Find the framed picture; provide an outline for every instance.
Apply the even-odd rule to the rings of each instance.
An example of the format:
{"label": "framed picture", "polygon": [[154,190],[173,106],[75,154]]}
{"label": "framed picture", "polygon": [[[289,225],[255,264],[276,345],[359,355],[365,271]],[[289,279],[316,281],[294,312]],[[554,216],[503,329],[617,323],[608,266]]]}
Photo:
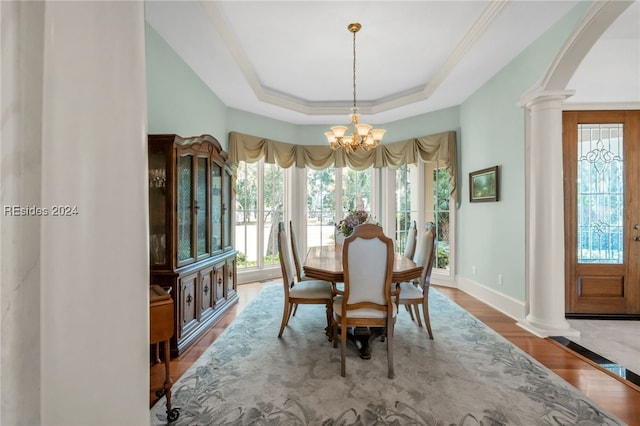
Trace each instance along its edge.
{"label": "framed picture", "polygon": [[469,180],[470,202],[482,202],[499,201],[499,170],[498,166],[491,167],[479,170],[469,173]]}

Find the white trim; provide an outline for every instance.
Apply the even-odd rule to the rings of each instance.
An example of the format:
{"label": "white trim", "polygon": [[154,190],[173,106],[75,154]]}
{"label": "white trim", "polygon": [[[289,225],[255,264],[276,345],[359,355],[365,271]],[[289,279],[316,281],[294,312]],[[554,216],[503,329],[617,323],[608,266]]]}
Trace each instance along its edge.
{"label": "white trim", "polygon": [[444,287],[453,288],[458,288],[458,284],[455,279],[451,278],[451,280],[448,275],[435,275],[435,277],[433,271],[430,282],[430,283],[436,285]]}
{"label": "white trim", "polygon": [[640,110],[640,102],[609,102],[587,103],[577,103],[565,102],[562,106],[563,111],[571,110],[580,111],[603,110],[611,111],[612,110]]}
{"label": "white trim", "polygon": [[527,331],[541,338],[545,338],[551,336],[578,337],[580,336],[580,332],[578,330],[571,328],[548,328],[542,324],[536,325],[535,321],[528,316],[526,321],[519,321],[515,324]]}
{"label": "white trim", "polygon": [[281,271],[279,264],[277,265],[268,267],[261,269],[254,268],[240,271],[237,272],[238,284],[243,284],[252,282],[270,280],[275,279],[283,277]]}
{"label": "white trim", "polygon": [[491,1],[461,40],[451,54],[432,77],[422,92],[425,99],[430,97],[455,68],[458,63],[462,60],[471,49],[482,37],[487,30],[492,27],[496,20],[503,10],[509,6],[510,0],[506,1]]}
{"label": "white trim", "polygon": [[525,320],[526,310],[525,302],[499,292],[493,289],[459,275],[458,274],[457,279],[459,289],[517,321]]}
{"label": "white trim", "polygon": [[578,25],[555,57],[551,65],[538,85],[545,90],[560,90],[565,88],[582,60],[600,37],[625,10],[635,2],[632,0],[598,0],[591,5]]}

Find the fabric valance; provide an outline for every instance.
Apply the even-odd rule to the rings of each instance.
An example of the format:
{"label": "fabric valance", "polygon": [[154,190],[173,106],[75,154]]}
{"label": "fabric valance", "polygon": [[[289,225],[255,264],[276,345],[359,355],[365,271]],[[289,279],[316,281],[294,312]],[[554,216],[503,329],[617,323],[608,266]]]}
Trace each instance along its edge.
{"label": "fabric valance", "polygon": [[339,168],[348,167],[354,170],[364,170],[370,167],[380,168],[385,167],[397,168],[405,164],[413,164],[419,161],[428,162],[435,161],[446,166],[451,177],[451,194],[457,201],[457,147],[455,130],[432,135],[419,137],[394,143],[381,145],[371,151],[357,150],[351,153],[347,153],[342,149],[333,151],[328,145],[295,145],[250,135],[234,132],[229,132],[229,154],[232,165],[236,165],[241,161],[252,163],[264,158],[267,163],[275,163],[284,168],[288,168],[294,165],[299,168],[307,167],[319,170],[333,166]]}

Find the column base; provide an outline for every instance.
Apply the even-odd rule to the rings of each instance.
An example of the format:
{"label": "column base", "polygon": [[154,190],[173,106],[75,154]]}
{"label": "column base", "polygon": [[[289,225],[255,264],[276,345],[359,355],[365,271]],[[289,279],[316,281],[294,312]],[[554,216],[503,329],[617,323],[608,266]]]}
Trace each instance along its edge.
{"label": "column base", "polygon": [[537,336],[537,337],[544,338],[551,336],[578,337],[581,335],[578,330],[571,328],[568,322],[564,320],[557,324],[546,324],[528,316],[524,321],[518,321],[516,324],[522,328]]}

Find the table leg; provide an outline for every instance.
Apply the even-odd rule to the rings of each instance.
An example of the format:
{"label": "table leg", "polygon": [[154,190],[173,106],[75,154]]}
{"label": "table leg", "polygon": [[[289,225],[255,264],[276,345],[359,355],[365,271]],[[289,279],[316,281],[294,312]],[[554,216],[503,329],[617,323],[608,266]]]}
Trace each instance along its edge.
{"label": "table leg", "polygon": [[359,351],[360,358],[365,359],[370,359],[372,355],[371,342],[375,339],[383,335],[383,328],[375,327],[353,327],[348,331],[347,338],[356,344]]}
{"label": "table leg", "polygon": [[154,362],[157,364],[161,362],[160,355],[160,342],[156,343],[155,343],[154,347],[155,351],[155,358]]}

